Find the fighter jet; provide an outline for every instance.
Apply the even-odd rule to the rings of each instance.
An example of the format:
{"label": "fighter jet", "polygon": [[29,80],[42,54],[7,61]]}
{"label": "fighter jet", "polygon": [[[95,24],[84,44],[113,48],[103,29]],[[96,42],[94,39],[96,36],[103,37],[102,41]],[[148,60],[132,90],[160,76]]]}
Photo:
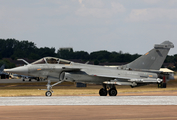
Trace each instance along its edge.
{"label": "fighter jet", "polygon": [[[5,77],[9,75],[8,74],[4,72],[5,64],[3,64],[0,68],[0,75],[2,78],[7,78]],[[4,77],[2,77],[2,76],[3,76]]]}
{"label": "fighter jet", "polygon": [[5,65],[3,64],[0,68],[0,74],[6,74],[2,71],[4,71]]}
{"label": "fighter jet", "polygon": [[[47,89],[45,89],[46,91],[45,95],[47,96],[51,96],[53,91],[52,92],[52,87],[64,81],[76,82],[80,82],[90,84],[102,84],[103,86],[104,87],[99,90],[99,95],[102,96],[107,96],[108,93],[111,96],[116,96],[117,94],[116,85],[128,85],[132,87],[133,87],[150,84],[157,84],[162,82],[162,78],[161,80],[158,75],[160,67],[161,67],[170,49],[174,47],[173,43],[169,41],[164,41],[164,42],[160,44],[156,44],[153,49],[148,52],[130,63],[125,65],[114,68],[94,65],[85,64],[77,63],[70,61],[53,57],[45,57],[41,59],[30,64],[29,63],[25,61],[27,64],[26,66],[18,67],[10,69],[6,69],[5,72],[15,73],[18,74],[36,77],[40,77],[44,79],[48,80]],[[52,85],[51,86],[51,81],[56,81],[56,83]]]}
{"label": "fighter jet", "polygon": [[30,82],[32,79],[33,79],[37,81],[40,81],[39,77],[34,77],[23,75],[14,74],[10,75],[10,78],[15,79],[23,78],[22,79],[22,81],[25,81],[25,79],[29,79]]}

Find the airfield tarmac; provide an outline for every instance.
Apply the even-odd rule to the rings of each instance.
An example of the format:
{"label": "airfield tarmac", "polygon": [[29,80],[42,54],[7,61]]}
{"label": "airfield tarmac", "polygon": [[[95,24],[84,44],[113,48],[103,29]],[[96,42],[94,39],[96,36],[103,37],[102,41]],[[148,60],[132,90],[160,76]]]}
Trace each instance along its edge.
{"label": "airfield tarmac", "polygon": [[54,120],[176,120],[177,118],[177,107],[175,106],[149,106],[145,105],[139,106],[135,105],[131,106],[124,105],[106,106],[90,106],[86,105],[88,106],[0,106],[0,119],[3,120]]}
{"label": "airfield tarmac", "polygon": [[[56,120],[60,119],[69,120],[88,120],[92,119],[96,120],[100,119],[113,120],[155,120],[153,119],[162,120],[177,120],[177,91],[162,91],[160,92],[150,92],[128,93],[122,93],[117,95],[119,96],[111,97],[109,96],[103,97],[92,95],[87,96],[87,95],[81,96],[83,95],[77,96],[54,96],[50,97],[40,96],[33,97],[29,96],[25,97],[0,97],[0,120],[32,120],[30,119],[37,120],[45,120],[49,119]],[[18,80],[17,82],[22,82]]]}
{"label": "airfield tarmac", "polygon": [[98,120],[143,120],[177,120],[177,96],[134,96],[128,95],[126,96],[117,96],[113,97],[107,96],[102,97],[98,96],[62,96],[42,97],[36,96],[38,97],[0,97],[0,120],[32,120],[30,119],[37,120],[49,120],[47,119],[56,120],[60,119],[65,120],[91,120],[89,119]]}
{"label": "airfield tarmac", "polygon": [[33,105],[177,105],[177,96],[113,96],[115,97],[109,96],[57,96],[53,96],[51,97],[0,97],[0,106],[19,106],[26,105],[24,106]]}
{"label": "airfield tarmac", "polygon": [[99,120],[103,119],[108,120],[156,120],[154,119],[161,120],[177,120],[177,96],[118,96],[114,97],[86,96],[54,96],[52,97],[0,97],[0,120],[45,120],[51,119],[52,120],[91,120],[89,119],[95,120]]}

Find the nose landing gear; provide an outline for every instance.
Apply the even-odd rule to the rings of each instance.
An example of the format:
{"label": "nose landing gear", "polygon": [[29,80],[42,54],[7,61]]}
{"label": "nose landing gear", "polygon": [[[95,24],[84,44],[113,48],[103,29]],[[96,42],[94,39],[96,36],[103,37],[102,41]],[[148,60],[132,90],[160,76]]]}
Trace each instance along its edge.
{"label": "nose landing gear", "polygon": [[58,84],[63,82],[64,81],[60,81],[52,85],[50,84],[51,82],[49,79],[48,82],[46,86],[47,86],[47,89],[38,89],[41,90],[47,90],[45,94],[48,98],[49,97],[52,96],[53,90],[52,92],[52,87]]}
{"label": "nose landing gear", "polygon": [[44,94],[49,97],[52,96],[52,92],[50,91],[48,91]]}

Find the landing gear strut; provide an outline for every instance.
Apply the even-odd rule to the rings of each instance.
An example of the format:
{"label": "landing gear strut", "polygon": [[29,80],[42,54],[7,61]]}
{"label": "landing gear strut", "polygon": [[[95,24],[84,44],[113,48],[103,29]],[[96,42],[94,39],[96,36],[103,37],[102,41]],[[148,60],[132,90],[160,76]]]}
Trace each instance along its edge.
{"label": "landing gear strut", "polygon": [[[101,96],[107,96],[108,91],[109,92],[109,96],[116,96],[117,95],[117,91],[115,87],[115,85],[111,85],[107,86],[106,84],[103,84],[103,88],[100,89],[99,94]],[[108,90],[107,91],[107,89],[108,89]]]}
{"label": "landing gear strut", "polygon": [[41,90],[47,90],[45,94],[45,95],[49,97],[52,96],[53,90],[52,92],[52,87],[64,81],[60,81],[52,85],[50,84],[51,82],[49,79],[48,82],[46,86],[47,86],[47,89],[38,89]]}

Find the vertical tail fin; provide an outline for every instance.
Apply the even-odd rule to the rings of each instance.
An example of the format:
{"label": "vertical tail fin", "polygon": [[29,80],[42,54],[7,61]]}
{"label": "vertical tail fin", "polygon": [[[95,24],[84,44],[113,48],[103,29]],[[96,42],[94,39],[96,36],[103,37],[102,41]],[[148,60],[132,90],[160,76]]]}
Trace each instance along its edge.
{"label": "vertical tail fin", "polygon": [[3,64],[0,69],[0,72],[4,72],[3,71],[5,67],[5,65]]}
{"label": "vertical tail fin", "polygon": [[174,46],[172,42],[168,41],[164,41],[163,43],[159,44],[155,44],[154,48],[145,54],[138,58],[132,62],[124,66],[128,67],[126,68],[137,69],[146,69],[159,70],[161,67],[170,49],[170,48],[174,48]]}

